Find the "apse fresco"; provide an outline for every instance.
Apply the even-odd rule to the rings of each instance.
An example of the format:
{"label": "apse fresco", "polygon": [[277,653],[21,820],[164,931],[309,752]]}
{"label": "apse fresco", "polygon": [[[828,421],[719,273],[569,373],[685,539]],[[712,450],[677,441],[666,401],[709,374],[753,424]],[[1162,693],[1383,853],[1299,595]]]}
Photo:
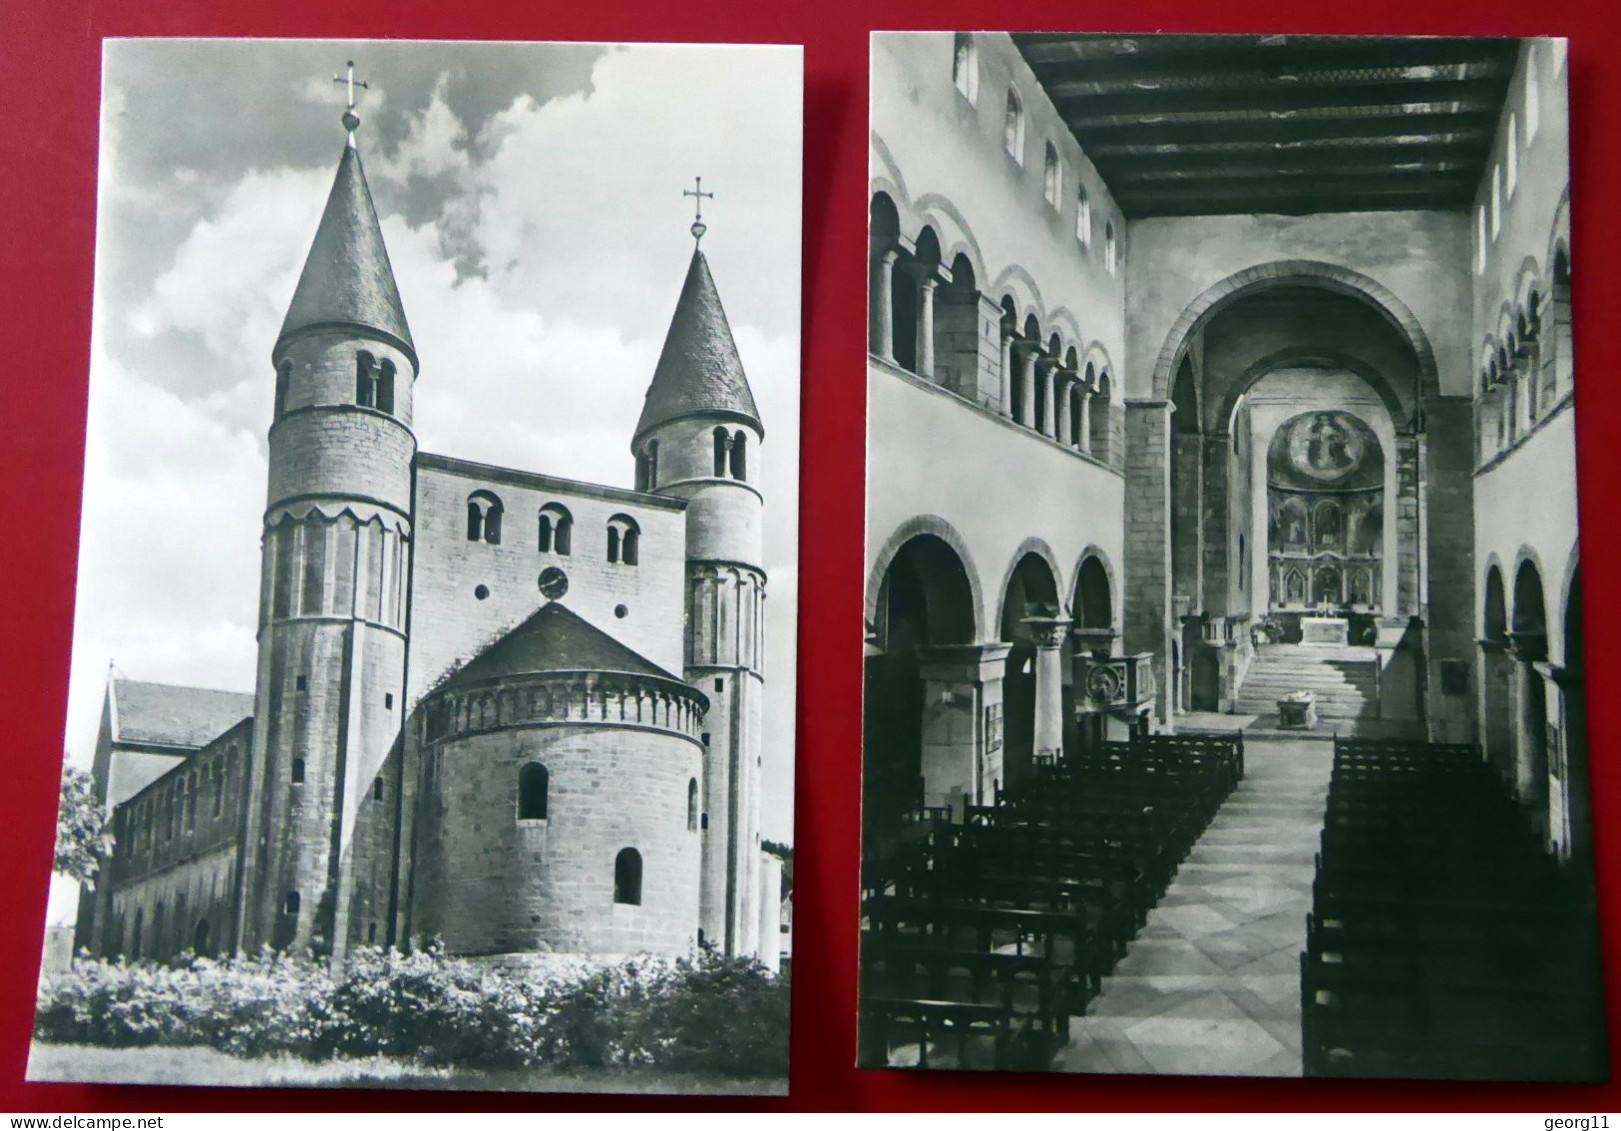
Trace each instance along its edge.
{"label": "apse fresco", "polygon": [[1318,410],[1298,414],[1279,426],[1268,448],[1268,528],[1271,607],[1278,611],[1313,607],[1378,609],[1381,603],[1385,460],[1382,445],[1372,428],[1356,414],[1341,410]]}

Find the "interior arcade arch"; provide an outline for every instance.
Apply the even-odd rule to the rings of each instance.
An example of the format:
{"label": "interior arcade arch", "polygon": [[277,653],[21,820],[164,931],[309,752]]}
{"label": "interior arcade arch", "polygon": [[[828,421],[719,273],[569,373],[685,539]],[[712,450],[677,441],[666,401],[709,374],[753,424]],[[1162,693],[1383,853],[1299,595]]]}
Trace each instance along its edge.
{"label": "interior arcade arch", "polygon": [[972,791],[973,767],[963,768],[963,750],[934,740],[952,737],[929,729],[941,707],[955,704],[927,701],[928,682],[936,663],[973,644],[975,632],[975,598],[967,567],[953,546],[937,533],[918,533],[900,545],[877,580],[865,667],[865,753],[863,814],[868,837],[880,845],[930,800],[927,782],[933,772],[937,794],[947,797]]}

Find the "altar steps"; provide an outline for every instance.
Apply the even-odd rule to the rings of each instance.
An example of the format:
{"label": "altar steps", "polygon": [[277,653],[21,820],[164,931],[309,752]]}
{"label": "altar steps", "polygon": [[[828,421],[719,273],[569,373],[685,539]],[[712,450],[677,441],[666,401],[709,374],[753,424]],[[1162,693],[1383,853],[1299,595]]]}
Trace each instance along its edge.
{"label": "altar steps", "polygon": [[1277,713],[1277,699],[1301,689],[1315,693],[1319,719],[1365,719],[1378,717],[1378,664],[1375,650],[1368,647],[1274,644],[1260,647],[1240,687],[1235,704],[1235,713],[1263,715]]}

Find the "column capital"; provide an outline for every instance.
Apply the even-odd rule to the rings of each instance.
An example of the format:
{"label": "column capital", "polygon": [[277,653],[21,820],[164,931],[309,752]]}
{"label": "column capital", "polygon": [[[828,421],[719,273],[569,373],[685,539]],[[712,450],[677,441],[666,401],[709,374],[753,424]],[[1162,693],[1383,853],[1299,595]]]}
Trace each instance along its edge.
{"label": "column capital", "polygon": [[1038,648],[1042,650],[1056,650],[1061,647],[1071,625],[1071,621],[1066,617],[1029,616],[1021,619],[1020,623],[1029,626]]}
{"label": "column capital", "polygon": [[1547,660],[1547,637],[1545,633],[1509,632],[1507,636],[1508,640],[1508,649],[1515,658],[1523,662],[1532,663]]}

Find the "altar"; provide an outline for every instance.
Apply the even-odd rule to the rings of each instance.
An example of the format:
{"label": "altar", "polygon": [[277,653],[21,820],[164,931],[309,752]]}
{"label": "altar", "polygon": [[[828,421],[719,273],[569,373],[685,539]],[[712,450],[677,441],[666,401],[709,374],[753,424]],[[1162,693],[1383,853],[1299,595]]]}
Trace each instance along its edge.
{"label": "altar", "polygon": [[1300,619],[1301,639],[1302,644],[1315,645],[1344,646],[1348,644],[1349,621],[1343,617],[1304,616]]}

